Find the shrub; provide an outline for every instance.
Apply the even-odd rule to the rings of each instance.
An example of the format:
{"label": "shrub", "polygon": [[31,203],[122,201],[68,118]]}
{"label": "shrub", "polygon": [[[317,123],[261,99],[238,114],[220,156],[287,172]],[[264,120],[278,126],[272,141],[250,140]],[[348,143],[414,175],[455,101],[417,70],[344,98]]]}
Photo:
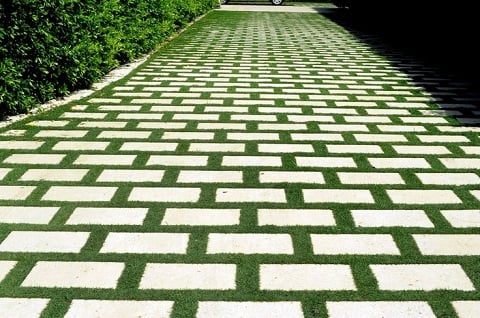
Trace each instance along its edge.
{"label": "shrub", "polygon": [[216,6],[218,0],[0,0],[0,118],[7,115],[26,112],[33,107],[50,99],[64,95],[76,89],[85,88],[114,68],[152,50],[173,33],[195,18]]}

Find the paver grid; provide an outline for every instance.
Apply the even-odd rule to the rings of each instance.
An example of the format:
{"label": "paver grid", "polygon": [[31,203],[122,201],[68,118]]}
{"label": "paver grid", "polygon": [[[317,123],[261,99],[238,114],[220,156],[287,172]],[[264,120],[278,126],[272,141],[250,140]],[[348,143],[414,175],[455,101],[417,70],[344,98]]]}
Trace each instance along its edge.
{"label": "paver grid", "polygon": [[407,64],[422,81],[436,84],[445,94],[435,99],[389,62],[397,56],[381,57],[344,29],[318,14],[304,13],[215,12],[204,18],[124,79],[88,98],[18,123],[0,133],[0,317],[88,317],[95,313],[107,317],[129,316],[158,317],[477,317],[480,311],[479,244],[480,209],[480,144],[478,127],[458,125],[452,114],[461,122],[469,122],[479,112],[456,91],[461,88],[420,65]]}

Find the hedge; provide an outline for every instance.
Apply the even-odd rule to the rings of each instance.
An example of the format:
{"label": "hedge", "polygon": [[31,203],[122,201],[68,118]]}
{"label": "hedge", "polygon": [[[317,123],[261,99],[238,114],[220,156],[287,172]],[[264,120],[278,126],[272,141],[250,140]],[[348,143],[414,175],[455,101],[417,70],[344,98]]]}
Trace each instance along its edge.
{"label": "hedge", "polygon": [[114,68],[152,50],[173,33],[197,17],[218,5],[218,0],[0,0],[0,117],[26,112],[37,105],[53,98],[65,95],[74,90],[87,87]]}

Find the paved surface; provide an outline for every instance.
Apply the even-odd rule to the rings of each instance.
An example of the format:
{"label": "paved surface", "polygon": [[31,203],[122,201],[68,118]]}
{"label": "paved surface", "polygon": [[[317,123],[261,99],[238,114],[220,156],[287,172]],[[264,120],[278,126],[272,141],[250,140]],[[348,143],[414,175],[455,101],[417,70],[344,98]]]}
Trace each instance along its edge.
{"label": "paved surface", "polygon": [[479,275],[480,227],[480,143],[477,126],[479,111],[466,96],[457,94],[461,87],[418,65],[404,63],[419,83],[429,83],[438,88],[436,99],[391,64],[397,57],[381,57],[345,30],[318,14],[298,13],[216,12],[199,22],[124,79],[85,99],[29,119],[0,132],[0,317],[289,317],[480,317]]}

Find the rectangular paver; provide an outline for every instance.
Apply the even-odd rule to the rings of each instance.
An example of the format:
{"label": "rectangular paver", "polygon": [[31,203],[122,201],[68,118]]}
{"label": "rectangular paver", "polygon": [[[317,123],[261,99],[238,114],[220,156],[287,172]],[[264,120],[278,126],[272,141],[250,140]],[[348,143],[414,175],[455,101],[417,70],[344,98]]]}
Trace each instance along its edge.
{"label": "rectangular paver", "polygon": [[66,224],[73,225],[89,224],[96,225],[141,225],[147,214],[148,210],[147,208],[117,208],[77,207],[70,216],[66,223]]}
{"label": "rectangular paver", "polygon": [[431,228],[435,227],[423,210],[352,210],[351,212],[356,226],[361,227],[423,227]]}
{"label": "rectangular paver", "polygon": [[471,291],[475,289],[472,283],[460,265],[456,264],[396,264],[392,265],[369,265],[378,282],[380,290],[404,291],[413,290],[431,291],[434,290],[456,290]]}
{"label": "rectangular paver", "polygon": [[472,234],[414,234],[413,237],[422,255],[454,255],[458,256],[473,255],[480,255],[480,235]]}
{"label": "rectangular paver", "polygon": [[350,266],[346,265],[320,264],[260,264],[260,290],[304,291],[315,291],[328,290],[332,291],[339,290],[356,290],[356,288]]}
{"label": "rectangular paver", "polygon": [[216,201],[219,202],[263,202],[282,203],[286,203],[286,195],[284,189],[260,188],[218,188],[216,194]]}
{"label": "rectangular paver", "polygon": [[369,190],[365,190],[345,189],[303,189],[303,194],[305,203],[340,203],[344,204],[351,203],[375,203],[374,199],[371,194]]}
{"label": "rectangular paver", "polygon": [[436,318],[436,316],[429,305],[427,301],[327,301],[326,305],[328,313],[328,317],[333,318],[356,318],[360,317],[377,318]]}
{"label": "rectangular paver", "polygon": [[34,186],[0,186],[0,200],[24,200],[34,191],[36,187]]}
{"label": "rectangular paver", "polygon": [[73,288],[100,288],[111,289],[116,288],[117,282],[124,269],[125,265],[119,262],[85,262],[63,261],[38,261],[35,265],[20,286],[26,287]]}
{"label": "rectangular paver", "polygon": [[352,255],[377,255],[381,254],[390,255],[401,255],[391,235],[385,234],[311,234],[311,238],[314,254],[324,254],[339,255],[343,254]]}
{"label": "rectangular paver", "polygon": [[1,315],[4,317],[22,317],[37,318],[41,317],[42,312],[47,306],[50,300],[51,299],[45,298],[0,298],[0,307],[2,310]]}
{"label": "rectangular paver", "polygon": [[398,204],[458,204],[462,202],[458,196],[451,190],[387,190],[387,195],[389,196],[393,203]]}
{"label": "rectangular paver", "polygon": [[53,253],[79,253],[82,248],[86,243],[89,237],[89,232],[83,232],[36,231],[12,231],[0,244],[0,251],[5,252],[21,252],[26,253],[30,252]]}
{"label": "rectangular paver", "polygon": [[81,299],[74,299],[71,304],[68,311],[64,317],[66,318],[87,317],[131,317],[154,318],[165,318],[169,317],[173,309],[174,301],[162,301],[130,300],[103,300]]}
{"label": "rectangular paver", "polygon": [[167,264],[157,263],[148,263],[143,274],[140,284],[140,289],[162,289],[185,290],[228,290],[235,289],[236,285],[236,265],[232,264],[189,264],[171,263]]}
{"label": "rectangular paver", "polygon": [[192,188],[170,187],[134,187],[131,192],[128,199],[129,201],[148,202],[196,202],[200,199],[201,188]]}
{"label": "rectangular paver", "polygon": [[117,187],[105,187],[83,186],[52,186],[46,193],[42,198],[42,201],[58,201],[71,202],[110,201],[114,195],[117,190]]}
{"label": "rectangular paver", "polygon": [[167,208],[161,223],[163,225],[178,225],[201,226],[214,226],[237,225],[240,223],[240,209],[219,209],[185,208]]}
{"label": "rectangular paver", "polygon": [[183,233],[130,233],[110,232],[107,236],[103,245],[99,252],[102,253],[131,253],[164,254],[185,254],[187,250],[189,238],[189,234]]}
{"label": "rectangular paver", "polygon": [[199,304],[196,316],[198,318],[225,318],[223,317],[236,318],[252,317],[261,318],[280,317],[299,318],[304,318],[301,303],[296,301],[251,302],[227,301],[200,301]]}
{"label": "rectangular paver", "polygon": [[213,234],[209,234],[207,249],[207,254],[219,254],[223,253],[232,254],[293,254],[293,247],[291,238],[289,234],[249,234],[219,233],[215,233]]}
{"label": "rectangular paver", "polygon": [[0,206],[0,223],[25,224],[48,224],[56,214],[60,208],[58,207],[41,207],[19,206]]}

